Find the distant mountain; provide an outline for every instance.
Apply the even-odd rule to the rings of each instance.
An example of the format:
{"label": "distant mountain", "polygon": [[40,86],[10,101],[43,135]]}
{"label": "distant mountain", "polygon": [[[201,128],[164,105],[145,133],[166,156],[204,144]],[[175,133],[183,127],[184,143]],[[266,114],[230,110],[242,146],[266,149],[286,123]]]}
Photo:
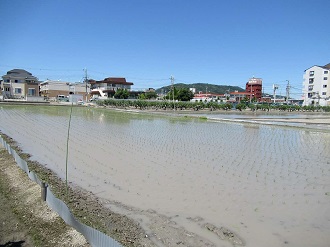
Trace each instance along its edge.
{"label": "distant mountain", "polygon": [[[174,85],[175,88],[194,88],[196,89],[196,93],[200,92],[200,91],[204,93],[207,91],[209,93],[220,94],[224,94],[229,91],[229,92],[240,91],[238,92],[243,92],[246,90],[242,88],[237,86],[217,85],[205,83],[197,83],[189,84],[179,83]],[[157,94],[161,94],[169,92],[171,88],[171,85],[167,86],[165,86],[155,90]]]}

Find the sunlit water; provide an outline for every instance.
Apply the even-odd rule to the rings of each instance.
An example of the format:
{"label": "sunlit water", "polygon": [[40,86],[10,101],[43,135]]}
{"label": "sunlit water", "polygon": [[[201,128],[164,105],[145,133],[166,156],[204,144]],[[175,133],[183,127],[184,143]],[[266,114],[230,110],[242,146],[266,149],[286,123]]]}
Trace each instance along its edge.
{"label": "sunlit water", "polygon": [[[190,230],[196,230],[192,222],[186,219],[198,217],[219,227],[223,226],[237,233],[249,246],[330,246],[330,133],[301,128],[291,128],[243,123],[215,122],[182,117],[146,116],[139,114],[116,112],[103,109],[85,108],[74,108],[70,131],[69,154],[69,180],[103,198],[114,200],[142,209],[152,209],[169,216],[175,216],[174,221]],[[1,106],[0,130],[17,141],[23,150],[31,154],[34,159],[55,171],[60,177],[65,178],[66,145],[70,107]],[[199,234],[203,235],[202,228]]]}

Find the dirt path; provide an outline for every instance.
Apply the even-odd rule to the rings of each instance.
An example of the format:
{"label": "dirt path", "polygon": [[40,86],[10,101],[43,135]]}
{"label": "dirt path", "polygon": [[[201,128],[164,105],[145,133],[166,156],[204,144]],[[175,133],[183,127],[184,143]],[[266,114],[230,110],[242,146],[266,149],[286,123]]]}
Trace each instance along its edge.
{"label": "dirt path", "polygon": [[6,197],[0,192],[0,212],[1,210],[0,219],[0,246],[32,246],[32,241],[28,235],[26,227],[24,225],[16,216],[12,211],[10,207],[10,203]]}
{"label": "dirt path", "polygon": [[46,203],[41,200],[40,186],[29,179],[25,173],[18,167],[10,154],[2,147],[0,149],[0,238],[0,246],[77,246],[81,246],[85,247],[89,246],[83,236],[71,227],[67,226],[63,220],[54,212],[50,210]]}

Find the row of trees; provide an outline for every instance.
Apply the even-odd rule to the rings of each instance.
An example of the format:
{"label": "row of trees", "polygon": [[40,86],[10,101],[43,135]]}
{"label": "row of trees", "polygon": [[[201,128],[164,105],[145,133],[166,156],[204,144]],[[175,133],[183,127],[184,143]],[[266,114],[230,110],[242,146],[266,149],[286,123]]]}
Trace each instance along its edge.
{"label": "row of trees", "polygon": [[230,103],[204,102],[199,102],[181,101],[177,102],[162,100],[156,100],[152,101],[148,100],[124,100],[109,99],[97,101],[97,105],[119,107],[117,108],[133,107],[139,109],[161,109],[166,110],[170,109],[183,110],[192,110],[199,111],[197,110],[207,109],[211,111],[220,110],[228,110],[249,111],[247,110],[256,111],[270,111],[274,110],[285,111],[295,111],[318,112],[330,112],[330,106],[310,106],[288,105],[284,105],[260,104],[248,104],[244,103],[234,104]]}
{"label": "row of trees", "polygon": [[[179,88],[173,87],[164,98],[165,101],[149,101],[158,98],[157,92],[152,91],[143,93],[138,96],[138,100],[127,100],[131,94],[125,89],[118,89],[114,95],[115,100],[111,99],[97,102],[99,104],[120,107],[134,107],[142,109],[154,108],[157,109],[192,109],[196,110],[203,109],[217,110],[222,109],[226,110],[235,109],[241,111],[245,110],[260,111],[280,110],[281,111],[292,111],[325,112],[330,112],[330,106],[316,106],[312,105],[310,106],[288,105],[275,105],[266,103],[257,105],[254,99],[249,104],[249,99],[243,100],[238,104],[210,102],[189,102],[195,95],[187,88]],[[118,99],[123,99],[119,101]]]}
{"label": "row of trees", "polygon": [[284,105],[286,104],[280,105],[276,105],[264,103],[265,104],[252,104],[240,103],[235,106],[236,109],[240,111],[248,109],[254,111],[258,111],[258,110],[262,111],[266,111],[275,110],[292,112],[295,111],[315,112],[330,112],[330,106],[316,106],[310,105],[310,106],[290,105]]}
{"label": "row of trees", "polygon": [[[164,99],[182,101],[190,101],[194,96],[194,94],[187,88],[175,88],[174,86],[174,88],[170,90],[164,98]],[[145,92],[140,94],[138,97],[140,100],[144,100],[157,99],[158,97],[157,93],[153,91],[149,91],[151,92]],[[129,91],[125,89],[119,89],[115,92],[114,97],[116,99],[128,99],[130,95]]]}
{"label": "row of trees", "polygon": [[166,101],[168,100],[152,100],[154,101],[146,100],[124,100],[109,99],[105,100],[100,100],[96,103],[101,106],[110,106],[122,108],[123,107],[132,107],[140,109],[161,109],[165,110],[172,109],[184,110],[186,109],[195,110],[208,109],[213,110],[220,109],[229,110],[232,108],[232,104],[227,103],[225,104],[220,104],[213,102],[203,103],[205,102],[193,102],[183,101],[173,102],[172,100]]}

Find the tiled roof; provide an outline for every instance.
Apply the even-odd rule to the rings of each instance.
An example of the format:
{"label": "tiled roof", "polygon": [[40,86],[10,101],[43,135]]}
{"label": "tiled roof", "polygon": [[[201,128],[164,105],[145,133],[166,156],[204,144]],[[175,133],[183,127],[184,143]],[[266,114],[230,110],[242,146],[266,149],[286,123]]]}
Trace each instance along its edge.
{"label": "tiled roof", "polygon": [[323,66],[315,65],[314,65],[304,70],[304,72],[305,72],[315,66],[318,67],[325,69],[329,69],[330,71],[330,63],[327,64]]}
{"label": "tiled roof", "polygon": [[33,80],[37,80],[37,78],[36,77],[32,75],[33,74],[25,70],[21,69],[14,69],[9,71],[8,71],[6,75],[3,76],[3,78],[23,78]]}
{"label": "tiled roof", "polygon": [[101,81],[90,80],[90,82],[91,84],[102,83],[114,84],[129,85],[133,85],[133,83],[131,82],[127,82],[125,78],[108,77]]}
{"label": "tiled roof", "polygon": [[232,92],[229,94],[238,95],[249,95],[252,93],[248,92]]}
{"label": "tiled roof", "polygon": [[328,63],[327,65],[321,66],[326,69],[330,69],[330,63]]}

